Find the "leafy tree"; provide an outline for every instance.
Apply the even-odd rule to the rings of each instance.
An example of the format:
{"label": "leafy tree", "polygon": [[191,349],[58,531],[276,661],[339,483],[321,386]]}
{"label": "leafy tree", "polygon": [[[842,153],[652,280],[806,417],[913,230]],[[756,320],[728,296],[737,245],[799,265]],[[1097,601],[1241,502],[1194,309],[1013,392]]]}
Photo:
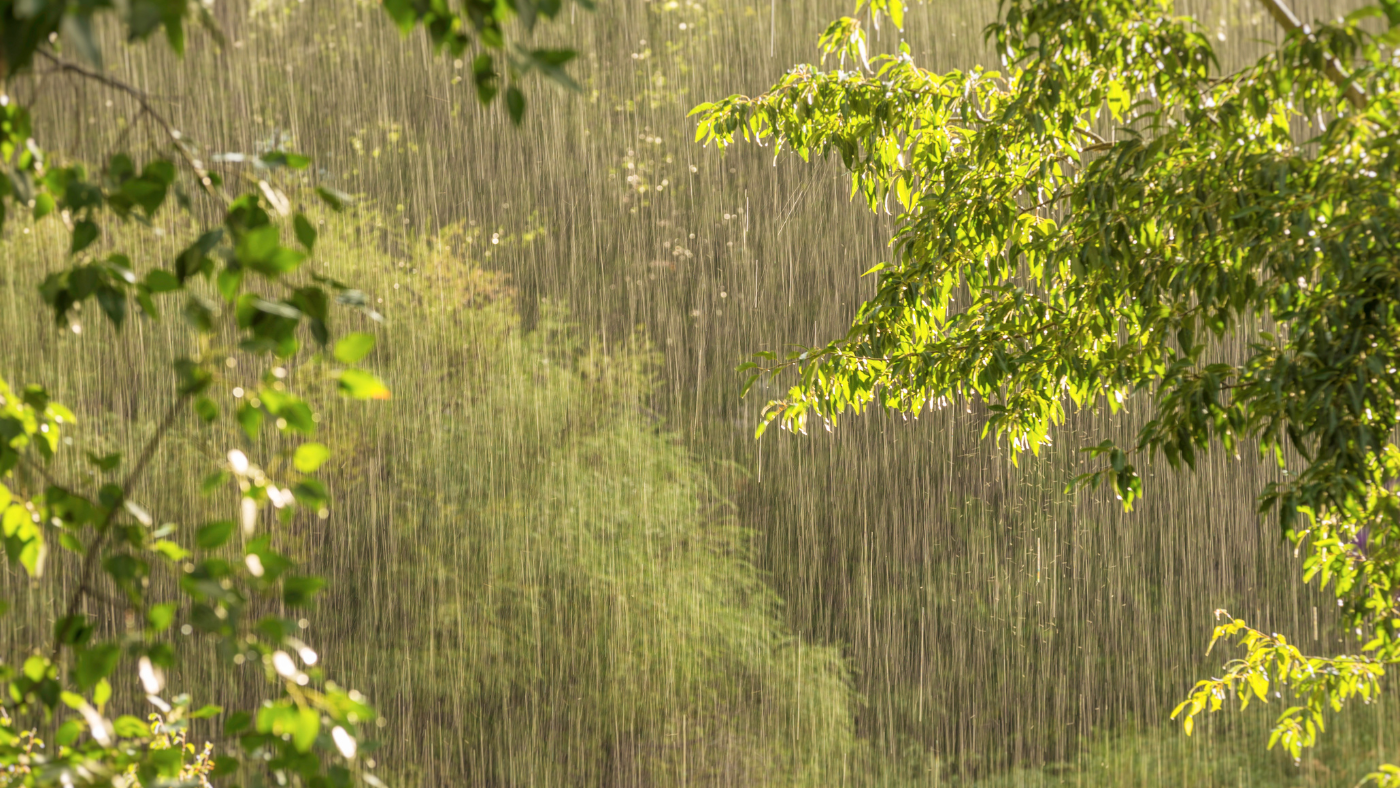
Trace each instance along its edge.
{"label": "leafy tree", "polygon": [[[358,768],[357,753],[375,713],[360,695],[324,677],[317,653],[299,638],[298,610],[310,606],[325,583],[278,550],[275,528],[258,520],[329,516],[330,495],[315,474],[331,454],[316,438],[318,415],[292,384],[324,380],[351,399],[388,399],[390,391],[361,363],[376,347],[373,333],[333,332],[332,309],[339,306],[378,321],[363,292],[313,270],[318,225],[277,186],[279,174],[307,169],[307,157],[277,149],[255,158],[251,189],[237,195],[142,91],[107,74],[95,31],[106,14],[132,43],[162,32],[176,54],[184,53],[187,25],[201,24],[216,42],[220,36],[205,4],[176,0],[0,1],[0,76],[10,83],[40,69],[72,75],[132,97],[170,148],[144,161],[118,150],[95,172],[59,152],[45,151],[26,107],[0,94],[0,232],[19,221],[61,221],[69,232],[68,259],[39,289],[60,328],[79,330],[73,314],[91,300],[118,331],[136,317],[159,322],[172,299],[189,328],[189,352],[175,362],[176,386],[158,426],[135,457],[90,454],[92,490],[64,480],[52,463],[75,416],[36,384],[15,390],[0,377],[0,518],[7,561],[50,588],[59,605],[48,642],[15,645],[19,663],[0,662],[0,785],[124,784],[206,780],[239,770],[240,761],[185,742],[191,721],[224,713],[217,705],[197,706],[187,694],[164,700],[164,672],[178,667],[170,630],[199,631],[227,664],[261,663],[273,692],[261,706],[224,717],[224,733],[237,737],[246,761],[272,771],[280,784],[336,786],[379,781]],[[568,86],[569,50],[529,49],[507,40],[507,22],[518,16],[526,29],[561,12],[561,0],[467,0],[459,10],[442,1],[386,0],[385,10],[405,34],[421,23],[436,46],[458,56],[475,46],[474,85],[482,103],[494,100],[506,69],[506,109],[518,124],[526,106],[518,81],[533,70]],[[206,423],[232,418],[255,447],[275,447],[263,464],[236,448],[196,486],[227,498],[235,517],[201,524],[161,525],[136,496],[144,474],[190,410]],[[117,246],[130,224],[149,225],[172,198],[201,230],[167,267]],[[240,360],[266,371],[229,414],[210,395]],[[159,713],[151,724],[128,714],[109,719],[108,706],[132,674]],[[314,189],[329,210],[344,210],[349,196],[325,186]]]}
{"label": "leafy tree", "polygon": [[[784,398],[768,404],[759,433],[773,421],[794,430],[875,404],[914,415],[958,398],[984,404],[987,433],[1036,453],[1064,417],[1066,405],[1119,408],[1135,393],[1149,399],[1152,411],[1130,446],[1106,442],[1084,450],[1105,464],[1079,482],[1110,487],[1128,508],[1143,494],[1138,465],[1160,455],[1175,469],[1216,448],[1235,454],[1246,441],[1276,460],[1281,477],[1260,492],[1260,512],[1274,514],[1286,538],[1306,549],[1305,578],[1333,584],[1348,625],[1368,640],[1360,654],[1314,658],[1233,618],[1216,630],[1215,639],[1239,637],[1247,652],[1218,678],[1201,682],[1176,712],[1190,733],[1195,715],[1235,695],[1242,706],[1286,688],[1295,700],[1278,718],[1272,738],[1296,757],[1322,730],[1325,708],[1376,693],[1386,665],[1400,660],[1400,447],[1395,443],[1400,345],[1400,203],[1396,195],[1400,107],[1400,3],[1386,0],[1333,22],[1302,26],[1279,0],[1260,0],[1287,32],[1279,48],[1238,72],[1222,73],[1212,43],[1193,20],[1173,15],[1169,0],[1004,0],[986,35],[1002,58],[1003,70],[935,73],[917,67],[908,48],[868,58],[864,26],[850,16],[830,24],[820,48],[853,70],[797,66],[765,93],[700,105],[697,139],[727,147],[740,137],[803,156],[838,154],[869,208],[898,214],[891,261],[874,267],[879,283],[844,337],[783,356],[765,352],[743,367],[753,380],[794,370],[799,379]],[[870,12],[902,26],[901,0],[871,0]],[[1387,766],[1372,779],[1400,785],[1400,769]],[[1231,352],[1224,340],[1237,337],[1246,350]]]}

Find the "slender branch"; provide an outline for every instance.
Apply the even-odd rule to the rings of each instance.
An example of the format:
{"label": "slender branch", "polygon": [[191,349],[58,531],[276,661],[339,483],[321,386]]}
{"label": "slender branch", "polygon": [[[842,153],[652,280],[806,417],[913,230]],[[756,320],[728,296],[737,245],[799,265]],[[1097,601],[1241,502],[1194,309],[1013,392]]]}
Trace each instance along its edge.
{"label": "slender branch", "polygon": [[[128,499],[132,490],[153,457],[160,443],[173,424],[191,395],[186,393],[181,395],[171,405],[154,433],[144,446],[136,462],[122,483],[120,496],[112,505],[98,528],[98,534],[88,549],[80,573],[80,581],[70,597],[64,618],[65,622],[75,615],[84,597],[92,593],[91,582],[101,551],[111,532],[111,526],[124,502]],[[50,659],[56,661],[61,649],[63,630],[56,631]]]}
{"label": "slender branch", "polygon": [[40,48],[37,53],[51,62],[58,71],[72,73],[128,95],[136,101],[143,111],[155,121],[169,138],[187,165],[195,174],[202,188],[226,207],[229,201],[214,184],[207,170],[186,143],[181,132],[170,123],[168,119],[152,105],[150,96],[144,91],[128,83],[58,57]]}
{"label": "slender branch", "polygon": [[[1344,90],[1347,99],[1358,109],[1364,111],[1368,104],[1366,95],[1351,79],[1342,63],[1335,56],[1327,54],[1324,70],[1327,77],[1335,84]],[[1301,22],[1283,0],[1258,0],[1280,26],[1290,33],[1297,32],[1312,39],[1312,35],[1304,30]]]}
{"label": "slender branch", "polygon": [[1052,195],[1041,203],[1035,205],[1020,209],[1019,214],[1022,215],[1033,212],[1051,205],[1069,195],[1062,194],[1061,189],[1056,189]]}
{"label": "slender branch", "polygon": [[1074,129],[1081,134],[1090,138],[1096,143],[1100,145],[1107,145],[1111,146],[1111,143],[1100,135],[1090,129],[1081,126]]}

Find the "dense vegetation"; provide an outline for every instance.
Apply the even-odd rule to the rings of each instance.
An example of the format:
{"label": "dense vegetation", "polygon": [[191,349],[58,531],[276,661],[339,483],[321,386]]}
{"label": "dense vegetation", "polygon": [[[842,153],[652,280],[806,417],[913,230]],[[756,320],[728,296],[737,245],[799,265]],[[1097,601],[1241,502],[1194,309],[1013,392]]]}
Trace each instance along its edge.
{"label": "dense vegetation", "polygon": [[[12,106],[28,106],[48,170],[82,166],[106,202],[93,216],[102,233],[75,257],[66,185],[46,215],[11,209],[0,245],[0,362],[6,380],[38,383],[68,409],[54,460],[22,462],[4,484],[26,498],[124,475],[154,434],[164,437],[128,493],[152,524],[123,508],[130,549],[151,549],[149,583],[93,586],[80,608],[97,624],[82,648],[115,641],[131,649],[96,692],[14,720],[46,743],[46,759],[95,753],[91,715],[120,722],[122,757],[174,772],[168,744],[187,742],[180,769],[221,770],[215,784],[275,781],[506,785],[811,784],[1006,785],[1353,784],[1387,755],[1395,716],[1385,701],[1342,714],[1301,761],[1262,748],[1268,720],[1204,718],[1195,738],[1160,726],[1191,681],[1213,666],[1198,619],[1219,604],[1322,649],[1359,649],[1328,598],[1297,586],[1297,563],[1254,520],[1251,492],[1276,479],[1268,464],[1200,455],[1196,481],[1158,474],[1150,496],[1126,517],[1111,498],[1063,491],[1086,467],[1074,444],[1129,439],[1144,421],[1128,412],[1070,413],[1039,461],[1015,464],[979,436],[993,414],[974,401],[906,421],[877,413],[828,434],[751,436],[759,409],[739,398],[732,366],[752,349],[837,331],[869,290],[856,276],[881,259],[892,227],[849,209],[838,167],[773,166],[772,152],[689,148],[691,104],[744,83],[769,84],[845,8],[662,1],[586,10],[551,3],[525,49],[491,43],[491,18],[511,41],[527,41],[523,19],[438,15],[437,5],[257,2],[213,6],[211,22],[225,41],[191,28],[182,59],[155,43],[122,43],[100,15],[91,35],[110,77],[140,87],[136,96],[48,66],[7,83]],[[214,199],[176,188],[190,173],[147,105],[180,130],[188,151],[234,195],[246,188],[298,261],[299,286],[359,294],[328,316],[325,350],[312,329],[292,348],[253,345],[232,352],[233,324],[198,339],[147,273],[168,268],[210,226],[243,233]],[[47,644],[83,564],[51,529],[39,582],[18,562],[0,574],[0,662],[21,677],[32,644]],[[246,619],[276,622],[266,659],[220,648],[220,624],[179,606],[162,632],[141,605],[180,599],[180,573],[224,560],[248,588]],[[904,42],[948,68],[992,61],[979,36],[995,7],[908,9]],[[232,447],[250,458],[249,489],[317,480],[325,499],[259,509],[254,539],[243,536],[237,493],[200,492],[207,471],[233,468]],[[270,700],[298,710],[298,673],[316,682],[323,669],[356,716],[318,719],[315,740],[266,714],[242,732],[236,712]],[[79,298],[53,327],[54,276],[76,263],[133,300]],[[171,410],[171,364],[182,356],[210,361],[209,408]],[[264,572],[283,561],[327,582],[310,599],[260,594],[250,552]],[[127,183],[164,176],[146,165],[165,156],[177,168],[159,212],[121,202]],[[151,720],[140,656],[190,709]],[[245,251],[230,240],[210,257],[214,281],[185,284],[217,306],[219,271]],[[1219,19],[1232,41],[1272,30],[1230,5]],[[314,436],[273,406],[281,384],[305,402]],[[369,402],[341,396],[345,368],[364,369]],[[60,780],[54,769],[0,775],[0,783]],[[130,151],[132,172],[111,176],[115,150]],[[869,53],[900,47],[888,25]],[[86,63],[62,30],[63,62]],[[129,258],[135,286],[112,264],[113,251]],[[277,304],[249,266],[244,285]],[[303,665],[281,675],[276,647]],[[337,725],[361,737],[352,747],[328,733]],[[142,283],[164,320],[144,313]],[[54,680],[81,681],[60,659]],[[536,90],[532,73],[565,84]],[[481,53],[501,81],[482,80]]]}

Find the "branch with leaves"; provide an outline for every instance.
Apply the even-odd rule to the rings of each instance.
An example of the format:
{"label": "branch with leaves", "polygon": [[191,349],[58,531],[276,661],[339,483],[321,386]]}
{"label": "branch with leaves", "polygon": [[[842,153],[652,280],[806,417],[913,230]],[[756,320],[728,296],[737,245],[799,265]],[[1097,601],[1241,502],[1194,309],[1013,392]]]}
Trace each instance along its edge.
{"label": "branch with leaves", "polygon": [[[1370,661],[1383,666],[1400,655],[1400,510],[1392,492],[1400,481],[1400,452],[1391,439],[1400,420],[1400,281],[1394,266],[1400,211],[1393,194],[1400,174],[1400,65],[1400,2],[1385,0],[1335,21],[1302,26],[1279,0],[1263,0],[1287,32],[1279,47],[1238,73],[1221,75],[1212,42],[1165,0],[1007,0],[986,32],[1003,68],[937,73],[916,66],[908,47],[870,57],[864,23],[853,16],[834,21],[818,42],[823,58],[838,57],[838,70],[799,65],[758,97],[736,95],[696,107],[697,140],[726,147],[742,139],[802,156],[838,156],[868,208],[896,216],[890,260],[868,270],[879,282],[842,337],[785,354],[762,353],[740,368],[749,379],[791,380],[786,396],[769,402],[760,424],[798,430],[876,405],[913,415],[960,400],[981,402],[987,415],[984,434],[1006,439],[1017,453],[1046,444],[1069,407],[1118,409],[1133,395],[1147,403],[1147,418],[1129,447],[1109,441],[1084,449],[1101,465],[1078,482],[1108,485],[1128,508],[1144,493],[1139,465],[1157,458],[1189,469],[1216,446],[1234,454],[1247,443],[1275,461],[1284,478],[1260,491],[1260,512],[1276,516],[1283,535],[1307,551],[1305,579],[1333,583],[1347,627],[1368,633]],[[1239,690],[1265,669],[1247,661],[1230,680],[1193,695],[1205,705],[1215,690]],[[1297,659],[1283,640],[1253,640],[1259,659]],[[899,23],[904,7],[890,1],[856,8]],[[1242,333],[1248,337],[1244,357],[1224,357],[1223,342]],[[1315,739],[1302,722],[1287,741],[1304,747]],[[1323,696],[1345,698],[1347,686],[1319,684]],[[1389,24],[1379,35],[1364,24],[1373,17]]]}
{"label": "branch with leaves", "polygon": [[1318,733],[1325,731],[1326,710],[1340,711],[1348,701],[1359,698],[1366,704],[1379,694],[1386,665],[1395,663],[1394,659],[1383,661],[1363,655],[1347,655],[1332,657],[1311,657],[1305,655],[1282,635],[1267,635],[1248,626],[1243,620],[1231,618],[1225,610],[1216,610],[1216,618],[1228,619],[1215,627],[1210,644],[1212,650],[1218,641],[1237,638],[1236,644],[1246,649],[1245,657],[1226,663],[1223,676],[1199,681],[1188,697],[1174,708],[1171,719],[1181,718],[1184,731],[1189,735],[1193,732],[1195,719],[1202,712],[1216,712],[1234,696],[1243,711],[1255,700],[1268,704],[1271,692],[1276,700],[1283,700],[1285,690],[1295,703],[1281,712],[1271,733],[1267,748],[1281,745],[1295,760],[1300,758],[1302,749],[1315,745]]}

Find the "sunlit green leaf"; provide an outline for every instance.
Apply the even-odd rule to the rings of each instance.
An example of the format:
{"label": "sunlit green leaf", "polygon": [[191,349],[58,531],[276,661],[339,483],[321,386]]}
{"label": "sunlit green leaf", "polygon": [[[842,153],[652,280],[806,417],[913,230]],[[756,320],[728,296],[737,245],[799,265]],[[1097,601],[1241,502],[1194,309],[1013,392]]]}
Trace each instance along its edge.
{"label": "sunlit green leaf", "polygon": [[294,457],[294,466],[300,473],[314,473],[330,456],[330,450],[323,444],[310,442],[303,444],[297,448]]}
{"label": "sunlit green leaf", "polygon": [[375,337],[370,334],[359,332],[351,332],[338,341],[334,350],[334,357],[339,361],[346,364],[355,364],[362,360],[373,348],[375,344]]}

